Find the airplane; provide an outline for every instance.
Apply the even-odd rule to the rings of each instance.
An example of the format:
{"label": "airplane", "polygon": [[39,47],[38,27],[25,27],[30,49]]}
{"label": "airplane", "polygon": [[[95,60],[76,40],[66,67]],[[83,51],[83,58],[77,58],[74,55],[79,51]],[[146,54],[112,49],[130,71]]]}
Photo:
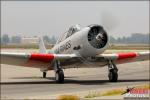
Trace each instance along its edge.
{"label": "airplane", "polygon": [[118,80],[118,69],[116,65],[119,64],[128,63],[138,61],[150,60],[149,59],[150,52],[137,52],[117,53],[107,54],[103,52],[108,49],[109,45],[109,37],[103,26],[96,24],[92,24],[83,28],[81,28],[78,24],[69,28],[67,32],[63,33],[54,46],[51,50],[46,50],[44,43],[42,38],[39,38],[39,53],[21,53],[15,52],[17,53],[7,52],[1,52],[1,64],[6,64],[20,66],[38,68],[42,71],[43,75],[43,78],[46,78],[47,72],[47,71],[52,70],[54,70],[55,74],[55,79],[57,83],[64,83],[64,73],[63,69],[70,68],[76,68],[74,67],[81,68],[85,67],[88,68],[92,68],[97,67],[108,66],[108,77],[110,82],[117,82]]}

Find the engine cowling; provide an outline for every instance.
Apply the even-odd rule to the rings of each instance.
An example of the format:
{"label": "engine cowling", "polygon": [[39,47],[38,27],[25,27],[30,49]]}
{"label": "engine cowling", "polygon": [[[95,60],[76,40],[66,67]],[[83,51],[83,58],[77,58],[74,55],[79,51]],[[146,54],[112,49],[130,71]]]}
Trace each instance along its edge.
{"label": "engine cowling", "polygon": [[100,54],[104,52],[107,48],[108,47],[108,43],[109,39],[107,33],[103,28],[102,26],[98,25],[94,25],[96,24],[88,26],[84,29],[82,29],[86,31],[80,33],[81,37],[80,35],[78,40],[77,38],[77,42],[80,43],[79,46],[81,43],[81,48],[82,49],[78,50],[81,55],[85,57],[94,56],[98,54]]}
{"label": "engine cowling", "polygon": [[96,25],[91,25],[93,26],[88,26],[90,27],[90,31],[88,33],[88,41],[91,45],[92,46],[97,49],[101,49],[101,48],[105,47],[108,41],[107,33],[106,32],[103,28],[102,26]]}
{"label": "engine cowling", "polygon": [[52,49],[57,53],[68,53],[70,54],[75,53],[84,57],[87,57],[94,56],[98,54],[102,53],[107,49],[108,45],[108,37],[106,32],[103,28],[102,26],[98,25],[97,25],[93,24],[95,25],[91,25],[84,28],[79,31],[78,31],[69,37],[65,39],[65,40],[61,42]]}

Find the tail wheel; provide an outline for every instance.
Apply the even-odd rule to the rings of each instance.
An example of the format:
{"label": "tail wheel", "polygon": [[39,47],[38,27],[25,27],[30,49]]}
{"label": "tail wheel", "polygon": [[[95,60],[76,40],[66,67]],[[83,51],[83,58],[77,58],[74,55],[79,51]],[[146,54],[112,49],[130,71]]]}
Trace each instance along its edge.
{"label": "tail wheel", "polygon": [[118,80],[118,75],[117,70],[111,69],[113,70],[110,70],[108,75],[110,83],[111,82],[117,82]]}
{"label": "tail wheel", "polygon": [[55,79],[57,83],[63,83],[64,81],[64,74],[63,70],[58,70],[55,74]]}

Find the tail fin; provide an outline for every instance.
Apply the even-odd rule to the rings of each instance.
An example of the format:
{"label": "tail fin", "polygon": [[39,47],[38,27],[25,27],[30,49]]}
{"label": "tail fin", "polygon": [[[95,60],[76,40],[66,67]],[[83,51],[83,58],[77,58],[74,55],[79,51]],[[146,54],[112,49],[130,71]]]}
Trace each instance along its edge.
{"label": "tail fin", "polygon": [[41,36],[39,39],[39,53],[43,54],[46,53],[46,49],[42,38]]}

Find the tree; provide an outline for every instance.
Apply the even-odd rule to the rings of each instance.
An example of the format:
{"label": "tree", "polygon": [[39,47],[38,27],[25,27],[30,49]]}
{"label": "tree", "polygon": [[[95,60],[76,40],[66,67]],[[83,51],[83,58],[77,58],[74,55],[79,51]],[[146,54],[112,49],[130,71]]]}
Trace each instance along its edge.
{"label": "tree", "polygon": [[19,36],[12,36],[11,38],[11,42],[14,43],[21,43],[21,37]]}
{"label": "tree", "polygon": [[45,43],[49,43],[49,41],[50,41],[48,36],[46,34],[44,37],[43,35],[43,40]]}
{"label": "tree", "polygon": [[56,43],[56,39],[55,36],[53,36],[50,38],[51,42],[50,40],[51,44],[55,44]]}
{"label": "tree", "polygon": [[2,38],[0,34],[0,44],[2,44]]}
{"label": "tree", "polygon": [[113,37],[111,36],[108,38],[110,39],[110,43],[116,43],[117,40]]}
{"label": "tree", "polygon": [[8,44],[10,41],[9,36],[6,34],[5,33],[2,37],[2,44]]}

